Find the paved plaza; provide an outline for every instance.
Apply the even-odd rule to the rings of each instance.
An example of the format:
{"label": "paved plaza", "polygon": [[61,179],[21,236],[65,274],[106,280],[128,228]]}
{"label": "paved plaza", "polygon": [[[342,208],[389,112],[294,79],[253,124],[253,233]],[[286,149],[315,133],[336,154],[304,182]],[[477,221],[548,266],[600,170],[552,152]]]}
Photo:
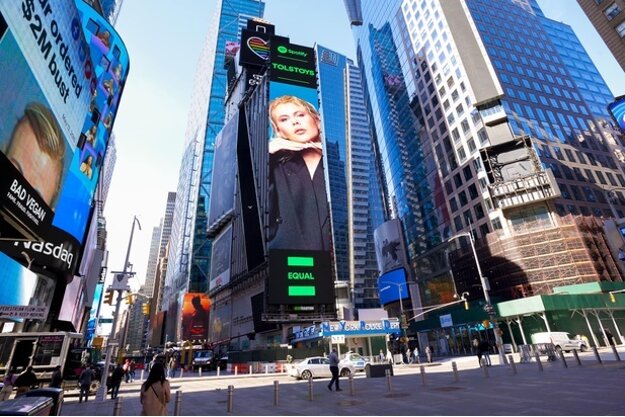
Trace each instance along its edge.
{"label": "paved plaza", "polygon": [[[308,416],[331,415],[625,415],[625,397],[623,393],[625,377],[625,347],[619,349],[621,361],[617,361],[611,350],[604,348],[599,351],[602,361],[600,365],[592,351],[580,355],[581,367],[571,354],[566,355],[568,368],[561,361],[549,362],[542,358],[542,372],[536,362],[516,364],[516,374],[510,365],[499,366],[497,355],[491,355],[493,366],[481,370],[474,356],[441,359],[423,367],[424,375],[419,365],[395,366],[395,377],[367,378],[362,373],[353,378],[351,391],[349,379],[341,378],[341,393],[327,390],[328,378],[313,381],[311,398],[308,381],[296,381],[287,375],[273,374],[250,375],[190,376],[172,379],[172,400],[169,405],[169,415],[175,415],[175,391],[180,391],[180,415],[304,415]],[[114,415],[114,400],[78,402],[73,392],[68,392],[61,415]],[[121,403],[121,415],[140,415],[141,409],[139,400],[140,380],[130,384],[123,383],[120,391]],[[231,384],[234,388],[232,394],[232,411],[228,412],[228,388]],[[278,405],[274,404],[274,381],[278,381]],[[457,381],[452,368],[452,361],[457,365]]]}

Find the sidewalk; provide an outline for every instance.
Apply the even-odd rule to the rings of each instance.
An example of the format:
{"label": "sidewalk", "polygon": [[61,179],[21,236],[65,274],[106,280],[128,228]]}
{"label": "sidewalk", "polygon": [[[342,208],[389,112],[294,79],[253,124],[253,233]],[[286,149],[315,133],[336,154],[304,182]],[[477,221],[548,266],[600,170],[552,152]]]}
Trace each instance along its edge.
{"label": "sidewalk", "polygon": [[[498,366],[498,356],[491,355],[494,366],[486,368],[488,375],[478,366],[475,356],[447,358],[424,367],[424,377],[419,365],[395,366],[390,388],[386,378],[367,378],[359,373],[353,380],[353,396],[348,378],[341,378],[342,392],[329,392],[326,378],[313,381],[313,400],[309,400],[309,385],[307,381],[297,381],[285,375],[253,375],[172,379],[172,400],[169,405],[169,415],[174,415],[175,391],[181,390],[181,415],[621,415],[625,414],[622,386],[625,375],[625,363],[607,359],[611,352],[601,351],[604,364],[598,364],[592,353],[581,356],[583,366],[579,366],[572,356],[567,357],[568,369],[560,362],[542,362],[543,371],[539,370],[537,363],[516,364],[517,374],[513,373],[511,366]],[[113,415],[114,400],[78,404],[76,398],[68,397],[61,415]],[[139,398],[140,383],[122,384],[122,415],[140,415]],[[227,390],[229,385],[234,386],[232,413],[228,413]],[[279,382],[279,404],[274,406],[274,380]],[[451,361],[456,362],[458,370],[458,382],[453,376]]]}

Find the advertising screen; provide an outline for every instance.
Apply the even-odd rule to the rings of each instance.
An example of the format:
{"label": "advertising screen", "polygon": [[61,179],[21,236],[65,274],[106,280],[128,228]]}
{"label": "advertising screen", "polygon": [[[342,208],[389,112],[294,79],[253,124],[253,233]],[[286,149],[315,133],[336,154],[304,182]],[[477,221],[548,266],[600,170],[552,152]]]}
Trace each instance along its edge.
{"label": "advertising screen", "polygon": [[405,270],[402,268],[398,268],[382,275],[378,280],[379,295],[381,304],[384,305],[401,299],[405,299],[409,297],[408,289],[407,286]]}
{"label": "advertising screen", "polygon": [[625,134],[625,96],[621,96],[616,98],[616,100],[608,105],[608,110],[616,122],[621,131]]}
{"label": "advertising screen", "polygon": [[378,267],[381,273],[383,273],[405,265],[406,261],[401,229],[401,223],[399,219],[392,219],[379,226],[374,232],[374,237]]}
{"label": "advertising screen", "polygon": [[213,242],[212,249],[211,265],[209,289],[212,290],[229,282],[230,276],[231,253],[232,237],[232,226],[228,226]]}
{"label": "advertising screen", "polygon": [[184,297],[182,313],[182,340],[204,340],[208,338],[208,332],[210,301],[206,293],[186,293]]}
{"label": "advertising screen", "polygon": [[269,304],[334,304],[333,275],[331,265],[331,229],[324,171],[324,147],[317,99],[314,49],[288,43],[284,38],[274,37],[271,43],[271,73],[269,113],[270,122],[269,143],[269,192],[268,199],[269,219],[267,239],[270,275],[268,282],[267,297]]}
{"label": "advertising screen", "polygon": [[[3,92],[0,97],[0,170],[4,175],[0,176],[0,250],[31,270],[46,270],[64,275],[69,281],[76,268],[90,213],[94,193],[128,66],[128,58],[125,48],[110,25],[84,2],[71,2],[50,0],[41,2],[0,2],[0,87]],[[107,41],[93,40],[94,32]]]}

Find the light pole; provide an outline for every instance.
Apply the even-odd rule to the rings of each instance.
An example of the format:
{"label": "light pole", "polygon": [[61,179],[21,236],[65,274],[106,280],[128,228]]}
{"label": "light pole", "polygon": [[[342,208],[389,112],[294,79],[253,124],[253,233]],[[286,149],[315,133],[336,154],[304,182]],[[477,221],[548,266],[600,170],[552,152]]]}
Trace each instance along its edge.
{"label": "light pole", "polygon": [[[401,287],[408,284],[404,283],[396,283],[388,281],[381,281],[380,284],[383,285],[393,285],[397,287],[400,305],[400,325],[402,329],[402,337],[406,340],[406,332],[407,324],[405,318],[402,298]],[[392,287],[387,286],[380,288],[380,292],[390,289]],[[403,344],[405,345],[405,341]]]}
{"label": "light pole", "polygon": [[[105,363],[102,371],[101,382],[97,395],[97,399],[103,401],[106,397],[107,387],[106,387],[108,376],[108,372],[114,347],[119,344],[115,338],[115,329],[117,325],[121,303],[125,289],[116,289],[118,292],[116,303],[115,312],[111,329],[107,343]],[[129,275],[134,275],[134,273],[128,271],[129,265],[129,258],[134,232],[135,222],[141,231],[141,226],[136,216],[133,216],[133,220],[131,230],[124,266],[122,274],[124,279]]]}
{"label": "light pole", "polygon": [[507,364],[503,350],[503,343],[494,308],[492,305],[489,293],[489,284],[486,277],[483,276],[475,247],[473,235],[469,232],[463,232],[465,233],[460,233],[448,239],[448,242],[457,238],[464,236],[469,238],[472,251],[475,261],[483,291],[484,297],[486,304],[484,308],[488,315],[490,321],[493,325],[495,338],[499,357],[500,364]]}

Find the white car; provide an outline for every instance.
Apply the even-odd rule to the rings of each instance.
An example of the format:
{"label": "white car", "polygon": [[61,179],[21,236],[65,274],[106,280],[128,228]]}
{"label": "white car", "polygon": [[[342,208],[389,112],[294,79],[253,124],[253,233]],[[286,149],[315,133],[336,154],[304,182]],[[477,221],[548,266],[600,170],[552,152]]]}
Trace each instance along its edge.
{"label": "white car", "polygon": [[354,367],[356,372],[363,371],[367,370],[365,369],[370,366],[370,360],[362,356],[358,353],[352,352],[347,352],[343,357],[342,361],[351,363]]}
{"label": "white car", "polygon": [[[308,379],[312,376],[313,378],[326,377],[332,377],[328,358],[320,356],[308,357],[294,364],[289,368],[289,375],[298,379]],[[339,375],[345,377],[355,372],[354,366],[350,362],[341,361],[339,364]]]}

